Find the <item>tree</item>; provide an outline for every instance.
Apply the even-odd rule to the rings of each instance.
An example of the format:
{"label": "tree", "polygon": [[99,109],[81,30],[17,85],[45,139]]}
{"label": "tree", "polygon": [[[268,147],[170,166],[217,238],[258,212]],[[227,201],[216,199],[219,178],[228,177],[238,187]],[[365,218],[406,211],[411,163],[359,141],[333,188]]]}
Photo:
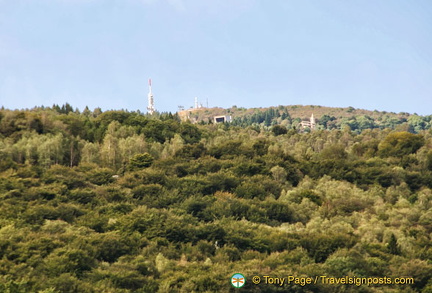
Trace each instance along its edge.
{"label": "tree", "polygon": [[330,118],[330,116],[326,114],[322,116],[319,120],[320,124],[321,124],[326,128],[328,128],[328,122],[330,122],[336,120],[336,117],[332,116]]}
{"label": "tree", "polygon": [[195,126],[189,123],[182,123],[180,126],[180,134],[185,143],[189,144],[198,143],[201,138],[201,133],[199,129]]}
{"label": "tree", "polygon": [[100,154],[99,149],[100,151],[100,145],[97,143],[93,143],[85,141],[84,140],[83,145],[81,152],[81,162],[84,163],[91,163],[100,164],[101,160],[100,159]]}
{"label": "tree", "polygon": [[118,139],[112,135],[111,134],[107,134],[104,139],[101,150],[101,154],[104,162],[105,162],[105,166],[113,168],[118,168],[120,163],[120,160],[118,144]]}
{"label": "tree", "polygon": [[410,154],[414,153],[424,145],[425,141],[423,135],[417,135],[407,132],[393,132],[388,135],[378,146],[378,152],[380,156],[385,157],[401,157]]}
{"label": "tree", "polygon": [[185,145],[178,150],[175,154],[176,157],[184,158],[189,159],[197,159],[205,154],[206,150],[203,144],[201,143],[196,143],[198,144],[186,145]]}
{"label": "tree", "polygon": [[254,143],[252,147],[253,147],[253,149],[256,154],[256,155],[261,156],[265,155],[267,153],[269,146],[269,142],[265,140],[261,139],[260,139]]}
{"label": "tree", "polygon": [[347,154],[343,145],[339,144],[333,144],[335,145],[330,145],[324,148],[320,154],[320,157],[323,159],[334,160],[342,160],[347,158]]}
{"label": "tree", "polygon": [[409,117],[407,123],[413,128],[414,132],[418,133],[426,128],[427,122],[425,118],[417,115],[413,115]]}
{"label": "tree", "polygon": [[283,183],[285,182],[287,177],[287,173],[284,168],[283,168],[279,166],[275,166],[270,170],[274,179],[279,182]]}
{"label": "tree", "polygon": [[400,248],[398,244],[397,245],[397,240],[394,234],[392,233],[388,244],[388,248],[390,253],[395,255],[399,255],[400,253]]}
{"label": "tree", "polygon": [[273,134],[277,136],[280,135],[286,134],[288,131],[286,127],[284,126],[278,125],[274,125],[272,128],[272,130]]}
{"label": "tree", "polygon": [[64,139],[63,135],[61,133],[55,136],[44,136],[44,141],[40,144],[37,147],[38,159],[39,163],[43,166],[48,167],[54,164],[62,164],[63,162],[64,153],[63,149]]}
{"label": "tree", "polygon": [[144,139],[143,135],[132,134],[134,135],[119,139],[119,148],[121,160],[122,162],[126,162],[130,160],[129,159],[135,155],[144,153],[147,149],[147,144]]}
{"label": "tree", "polygon": [[154,160],[154,158],[148,153],[144,153],[142,154],[138,154],[132,157],[129,162],[129,168],[132,170],[140,169],[150,167],[152,164]]}
{"label": "tree", "polygon": [[104,162],[105,162],[105,166],[117,169],[120,167],[121,161],[119,147],[118,143],[119,139],[117,130],[120,128],[120,122],[114,121],[109,124],[106,135],[105,135],[101,149],[101,156]]}

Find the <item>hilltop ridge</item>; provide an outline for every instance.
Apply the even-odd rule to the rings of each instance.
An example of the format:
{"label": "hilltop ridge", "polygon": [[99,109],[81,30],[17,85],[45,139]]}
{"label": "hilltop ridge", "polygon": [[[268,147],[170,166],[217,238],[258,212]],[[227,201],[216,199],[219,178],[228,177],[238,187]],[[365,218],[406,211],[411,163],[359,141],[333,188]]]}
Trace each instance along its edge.
{"label": "hilltop ridge", "polygon": [[275,125],[282,125],[288,128],[299,128],[301,121],[308,120],[313,114],[317,122],[317,129],[340,129],[348,126],[353,130],[360,130],[375,128],[389,128],[416,132],[430,128],[432,115],[424,116],[402,112],[398,113],[383,111],[359,109],[351,107],[330,107],[315,105],[290,105],[286,106],[280,105],[278,106],[263,108],[248,108],[233,106],[227,109],[221,108],[193,108],[178,112],[179,117],[183,120],[189,120],[194,123],[209,123],[213,122],[213,117],[220,115],[231,115],[233,125],[247,126],[252,125],[270,126]]}

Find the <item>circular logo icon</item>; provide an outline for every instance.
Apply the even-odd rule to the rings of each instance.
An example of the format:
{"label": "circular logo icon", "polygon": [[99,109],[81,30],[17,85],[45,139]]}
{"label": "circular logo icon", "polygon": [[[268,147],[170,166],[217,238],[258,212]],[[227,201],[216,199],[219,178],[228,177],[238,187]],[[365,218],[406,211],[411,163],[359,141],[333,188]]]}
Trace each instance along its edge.
{"label": "circular logo icon", "polygon": [[246,279],[243,274],[238,273],[234,273],[236,274],[232,275],[231,280],[230,280],[233,287],[238,288],[244,287]]}

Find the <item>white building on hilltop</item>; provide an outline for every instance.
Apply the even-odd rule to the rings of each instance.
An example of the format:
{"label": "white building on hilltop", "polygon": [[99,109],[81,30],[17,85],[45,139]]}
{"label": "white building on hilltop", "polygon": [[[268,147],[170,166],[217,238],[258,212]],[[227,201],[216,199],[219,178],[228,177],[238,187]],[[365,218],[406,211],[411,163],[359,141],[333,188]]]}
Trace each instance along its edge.
{"label": "white building on hilltop", "polygon": [[215,116],[213,117],[214,121],[212,122],[217,123],[227,123],[232,121],[230,120],[232,120],[230,115],[221,115],[219,116]]}
{"label": "white building on hilltop", "polygon": [[314,130],[316,126],[316,121],[313,114],[312,114],[309,121],[302,121],[301,124],[302,128],[306,128],[307,127],[311,129],[312,130]]}

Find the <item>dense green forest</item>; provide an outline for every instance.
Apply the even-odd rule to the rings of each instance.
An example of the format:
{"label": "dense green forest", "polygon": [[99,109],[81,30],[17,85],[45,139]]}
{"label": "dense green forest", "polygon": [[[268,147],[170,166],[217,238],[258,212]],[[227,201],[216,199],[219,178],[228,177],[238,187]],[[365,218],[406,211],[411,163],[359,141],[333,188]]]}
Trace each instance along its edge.
{"label": "dense green forest", "polygon": [[[138,112],[89,110],[79,111],[67,105],[23,110],[0,109],[0,292],[312,292],[432,292],[432,137],[430,117],[413,116],[380,124],[359,115],[353,118],[359,127],[332,123],[331,115],[317,117],[320,127],[313,131],[300,133],[291,120],[287,108],[277,110],[272,117],[241,118],[230,124],[182,123],[176,114],[165,113],[148,116]],[[249,280],[254,275],[280,277],[291,275],[309,277],[321,276],[342,277],[412,277],[416,282],[406,285],[368,285],[291,284],[281,287],[268,284],[255,285]],[[237,272],[246,275],[246,286],[238,290],[230,285],[230,277]]]}

